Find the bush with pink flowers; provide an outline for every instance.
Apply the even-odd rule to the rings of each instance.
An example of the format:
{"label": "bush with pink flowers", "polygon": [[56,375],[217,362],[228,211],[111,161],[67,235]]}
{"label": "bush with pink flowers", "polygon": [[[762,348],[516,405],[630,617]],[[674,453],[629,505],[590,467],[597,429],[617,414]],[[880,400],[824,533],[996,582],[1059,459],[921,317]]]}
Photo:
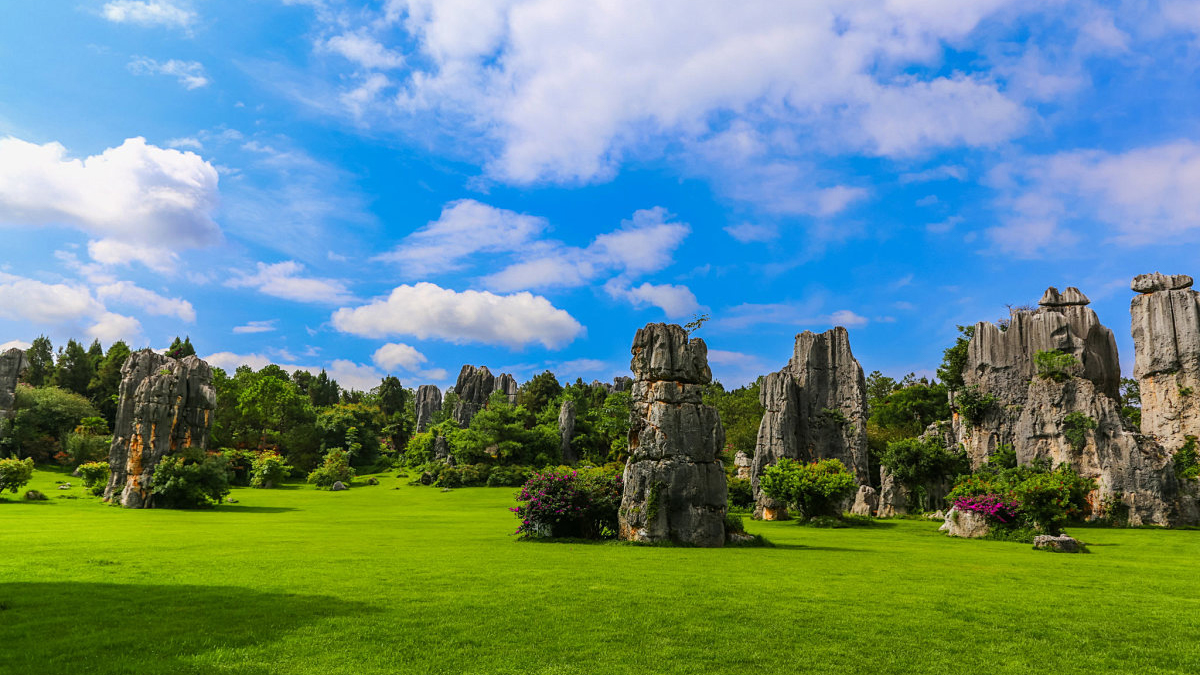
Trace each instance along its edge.
{"label": "bush with pink flowers", "polygon": [[535,473],[522,487],[517,496],[519,505],[510,509],[521,521],[516,533],[525,538],[561,537],[600,539],[615,536],[617,527],[617,514],[622,495],[623,485],[621,476],[602,469],[573,469],[557,468]]}

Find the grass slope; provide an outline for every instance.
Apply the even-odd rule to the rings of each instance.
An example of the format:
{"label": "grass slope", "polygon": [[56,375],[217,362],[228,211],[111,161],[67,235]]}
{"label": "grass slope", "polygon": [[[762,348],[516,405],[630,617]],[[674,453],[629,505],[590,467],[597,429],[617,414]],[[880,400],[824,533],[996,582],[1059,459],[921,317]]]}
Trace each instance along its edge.
{"label": "grass slope", "polygon": [[1200,670],[1200,606],[1196,568],[1200,553],[1200,531],[1080,529],[1073,533],[1091,544],[1092,555],[1043,554],[1018,543],[948,540],[928,521],[892,521],[873,528],[822,530],[781,523],[746,523],[776,544],[776,548],[701,549],[517,542],[510,489],[461,489],[445,493],[386,476],[379,485],[332,494],[298,486],[279,490],[234,490],[239,502],[210,511],[124,510],[103,505],[93,498],[62,499],[54,481],[63,475],[39,470],[32,485],[50,496],[48,503],[0,502],[0,674],[348,673],[947,673],[1194,673]]}

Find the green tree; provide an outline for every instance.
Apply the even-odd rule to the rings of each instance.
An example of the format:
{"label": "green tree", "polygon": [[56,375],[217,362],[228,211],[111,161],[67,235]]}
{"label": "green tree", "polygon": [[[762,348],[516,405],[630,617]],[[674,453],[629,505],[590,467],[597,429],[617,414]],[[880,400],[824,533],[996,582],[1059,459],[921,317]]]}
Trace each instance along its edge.
{"label": "green tree", "polygon": [[1120,388],[1121,401],[1122,405],[1121,416],[1129,428],[1133,430],[1140,430],[1142,409],[1141,405],[1140,386],[1138,380],[1129,378],[1122,378]]}
{"label": "green tree", "polygon": [[316,449],[313,445],[314,425],[316,416],[310,401],[286,375],[280,379],[277,370],[269,366],[256,373],[245,373],[239,368],[234,379],[239,379],[236,408],[238,416],[235,423],[246,432],[252,432],[257,435],[257,446],[258,450],[281,449],[285,452],[294,465],[303,466],[314,459],[312,455]]}
{"label": "green tree", "polygon": [[79,342],[71,338],[64,349],[60,349],[54,376],[52,380],[53,384],[68,391],[84,396],[88,395],[88,388],[94,373],[93,363],[87,352]]}
{"label": "green tree", "polygon": [[166,352],[166,356],[178,359],[189,356],[193,356],[197,353],[190,341],[190,336],[184,338],[181,342],[177,335]]}
{"label": "green tree", "polygon": [[28,362],[28,366],[22,377],[22,381],[34,387],[49,385],[54,374],[54,356],[53,349],[50,339],[43,334],[32,341],[31,347],[25,351]]}
{"label": "green tree", "polygon": [[808,464],[797,462],[788,458],[782,458],[774,465],[767,467],[760,481],[761,488],[771,498],[798,509],[805,519],[820,516],[838,516],[840,504],[855,492],[857,486],[854,478],[838,459],[828,459]]}
{"label": "green tree", "polygon": [[543,412],[562,393],[563,388],[552,371],[546,370],[530,379],[519,388],[518,397],[519,403],[535,416]]}
{"label": "green tree", "polygon": [[67,436],[84,418],[95,417],[98,413],[92,404],[84,397],[57,387],[49,386],[36,388],[26,385],[18,385],[16,392],[13,417],[10,421],[10,431],[4,439],[7,452],[31,458],[40,463],[48,461],[57,453],[65,451],[65,443]]}
{"label": "green tree", "polygon": [[705,404],[714,406],[717,410],[726,433],[726,442],[733,452],[744,452],[750,456],[754,454],[758,431],[765,410],[760,401],[761,377],[752,384],[727,392],[719,382],[714,382],[706,387],[703,399]]}
{"label": "green tree", "polygon": [[352,465],[356,467],[369,467],[379,460],[380,452],[379,436],[382,430],[381,418],[378,407],[363,403],[343,403],[319,409],[316,418],[316,425],[320,438],[321,448],[326,451],[333,448],[341,448],[345,450]]}
{"label": "green tree", "polygon": [[110,426],[114,426],[119,394],[119,388],[122,377],[121,369],[130,355],[130,349],[126,343],[121,340],[111,345],[103,357],[96,362],[95,372],[88,386],[87,396],[91,399]]}
{"label": "green tree", "polygon": [[956,326],[960,334],[956,339],[955,344],[944,351],[942,363],[937,370],[937,378],[952,391],[956,390],[964,385],[963,371],[967,363],[969,344],[975,333],[975,326],[960,326]]}

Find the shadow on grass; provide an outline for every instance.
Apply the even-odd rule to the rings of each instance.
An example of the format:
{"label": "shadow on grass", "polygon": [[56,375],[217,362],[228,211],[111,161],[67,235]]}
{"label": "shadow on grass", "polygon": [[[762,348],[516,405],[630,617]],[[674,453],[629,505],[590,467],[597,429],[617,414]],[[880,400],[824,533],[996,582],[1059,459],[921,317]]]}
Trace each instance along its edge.
{"label": "shadow on grass", "polygon": [[[233,586],[151,585],[64,582],[0,583],[0,643],[6,656],[0,671],[16,673],[116,673],[163,674],[212,672],[211,666],[202,667],[191,659],[201,654],[269,643],[306,625],[328,619],[375,611],[371,605],[324,596],[271,593]],[[235,672],[248,675],[268,675],[270,666],[244,665]]]}
{"label": "shadow on grass", "polygon": [[219,513],[278,513],[298,511],[299,509],[292,507],[245,506],[238,504],[230,504],[226,503],[212,509],[199,509],[195,511]]}

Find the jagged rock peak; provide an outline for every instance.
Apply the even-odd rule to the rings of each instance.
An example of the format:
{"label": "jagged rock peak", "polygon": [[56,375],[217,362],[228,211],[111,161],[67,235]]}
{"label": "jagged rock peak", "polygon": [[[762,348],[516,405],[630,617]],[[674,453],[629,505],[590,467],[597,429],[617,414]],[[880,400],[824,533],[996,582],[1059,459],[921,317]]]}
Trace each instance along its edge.
{"label": "jagged rock peak", "polygon": [[1049,307],[1084,306],[1090,304],[1090,299],[1085,295],[1076,287],[1069,287],[1064,291],[1060,293],[1057,288],[1052,286],[1047,289],[1039,302],[1040,307]]}
{"label": "jagged rock peak", "polygon": [[708,384],[711,380],[711,372],[707,360],[707,347],[702,339],[694,338],[689,341],[687,332],[677,324],[651,323],[637,331],[631,351],[632,355],[631,368],[637,380],[652,381],[664,380],[690,384]]}
{"label": "jagged rock peak", "polygon": [[418,433],[426,431],[431,426],[434,415],[441,410],[443,399],[441,391],[436,385],[427,384],[419,386],[416,393],[414,405],[415,409],[417,429]]}
{"label": "jagged rock peak", "polygon": [[1155,272],[1147,274],[1142,274],[1134,277],[1131,283],[1131,289],[1136,292],[1145,294],[1162,291],[1190,289],[1193,284],[1193,277],[1184,274],[1166,275]]}
{"label": "jagged rock peak", "polygon": [[481,404],[485,403],[495,388],[495,377],[486,366],[477,367],[469,364],[462,366],[454,388],[455,392],[461,401]]}

